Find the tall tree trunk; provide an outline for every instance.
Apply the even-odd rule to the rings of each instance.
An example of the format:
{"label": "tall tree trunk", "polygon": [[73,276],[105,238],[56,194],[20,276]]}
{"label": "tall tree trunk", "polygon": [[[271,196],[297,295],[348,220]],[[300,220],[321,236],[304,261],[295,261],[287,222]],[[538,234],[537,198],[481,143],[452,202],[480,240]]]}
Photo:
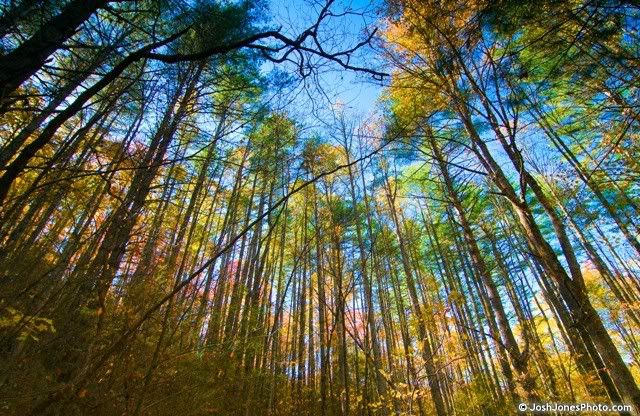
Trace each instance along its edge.
{"label": "tall tree trunk", "polygon": [[62,47],[65,41],[75,34],[79,26],[88,19],[100,8],[108,4],[110,0],[73,0],[66,4],[60,13],[46,22],[27,40],[10,52],[0,57],[0,102],[4,100],[29,78],[37,72],[44,64],[49,56]]}

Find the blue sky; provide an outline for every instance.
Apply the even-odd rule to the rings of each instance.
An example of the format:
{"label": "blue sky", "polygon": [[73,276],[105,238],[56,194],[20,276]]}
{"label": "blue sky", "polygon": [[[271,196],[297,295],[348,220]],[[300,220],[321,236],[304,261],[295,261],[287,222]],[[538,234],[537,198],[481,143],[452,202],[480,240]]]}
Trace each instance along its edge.
{"label": "blue sky", "polygon": [[[299,108],[309,108],[312,104],[323,110],[330,110],[331,103],[342,102],[348,114],[362,117],[374,111],[376,101],[383,88],[380,82],[375,80],[369,75],[345,70],[334,64],[325,68],[317,82],[323,89],[322,93],[300,98]],[[321,36],[324,40],[323,44],[334,50],[348,48],[364,38],[366,27],[374,27],[377,19],[376,11],[380,6],[380,1],[354,0],[338,0],[332,5],[330,10],[337,14],[348,10],[354,13],[346,16],[329,18],[322,27]],[[314,23],[324,3],[322,0],[269,0],[269,7],[274,25],[281,26],[286,35],[295,36]],[[377,65],[377,58],[371,48],[363,48],[352,63],[366,67]],[[307,100],[317,101],[310,104]]]}

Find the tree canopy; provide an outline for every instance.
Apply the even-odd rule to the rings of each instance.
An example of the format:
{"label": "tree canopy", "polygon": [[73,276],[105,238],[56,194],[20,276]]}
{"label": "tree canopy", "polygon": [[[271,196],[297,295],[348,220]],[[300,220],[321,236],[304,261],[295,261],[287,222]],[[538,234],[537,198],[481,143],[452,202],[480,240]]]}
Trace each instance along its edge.
{"label": "tree canopy", "polygon": [[[640,414],[640,287],[639,40],[640,5],[635,1],[535,1],[383,0],[355,2],[295,0],[283,18],[281,3],[256,0],[0,0],[0,413],[11,415],[474,415],[530,414],[541,403],[602,404],[621,415]],[[378,95],[376,100],[354,94],[359,87]]]}

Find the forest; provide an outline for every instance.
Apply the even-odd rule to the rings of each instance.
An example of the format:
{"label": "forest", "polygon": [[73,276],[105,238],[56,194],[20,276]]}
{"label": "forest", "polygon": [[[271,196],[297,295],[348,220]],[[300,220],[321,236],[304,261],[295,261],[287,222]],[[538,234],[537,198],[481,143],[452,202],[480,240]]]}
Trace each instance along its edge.
{"label": "forest", "polygon": [[[631,0],[0,0],[0,415],[202,415],[443,416],[532,414],[534,404],[557,403],[621,405],[604,414],[640,415],[640,2]],[[548,410],[546,414],[565,415],[571,412]]]}

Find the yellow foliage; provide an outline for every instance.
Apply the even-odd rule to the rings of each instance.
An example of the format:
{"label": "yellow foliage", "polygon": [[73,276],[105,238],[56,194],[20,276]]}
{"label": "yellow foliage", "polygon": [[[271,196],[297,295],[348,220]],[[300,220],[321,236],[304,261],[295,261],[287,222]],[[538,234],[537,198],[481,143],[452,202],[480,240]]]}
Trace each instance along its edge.
{"label": "yellow foliage", "polygon": [[0,331],[8,330],[17,327],[19,328],[18,339],[22,341],[29,339],[36,341],[40,340],[39,339],[38,335],[44,333],[55,333],[55,329],[51,319],[26,315],[20,311],[10,306],[5,305],[4,302],[0,304]]}

